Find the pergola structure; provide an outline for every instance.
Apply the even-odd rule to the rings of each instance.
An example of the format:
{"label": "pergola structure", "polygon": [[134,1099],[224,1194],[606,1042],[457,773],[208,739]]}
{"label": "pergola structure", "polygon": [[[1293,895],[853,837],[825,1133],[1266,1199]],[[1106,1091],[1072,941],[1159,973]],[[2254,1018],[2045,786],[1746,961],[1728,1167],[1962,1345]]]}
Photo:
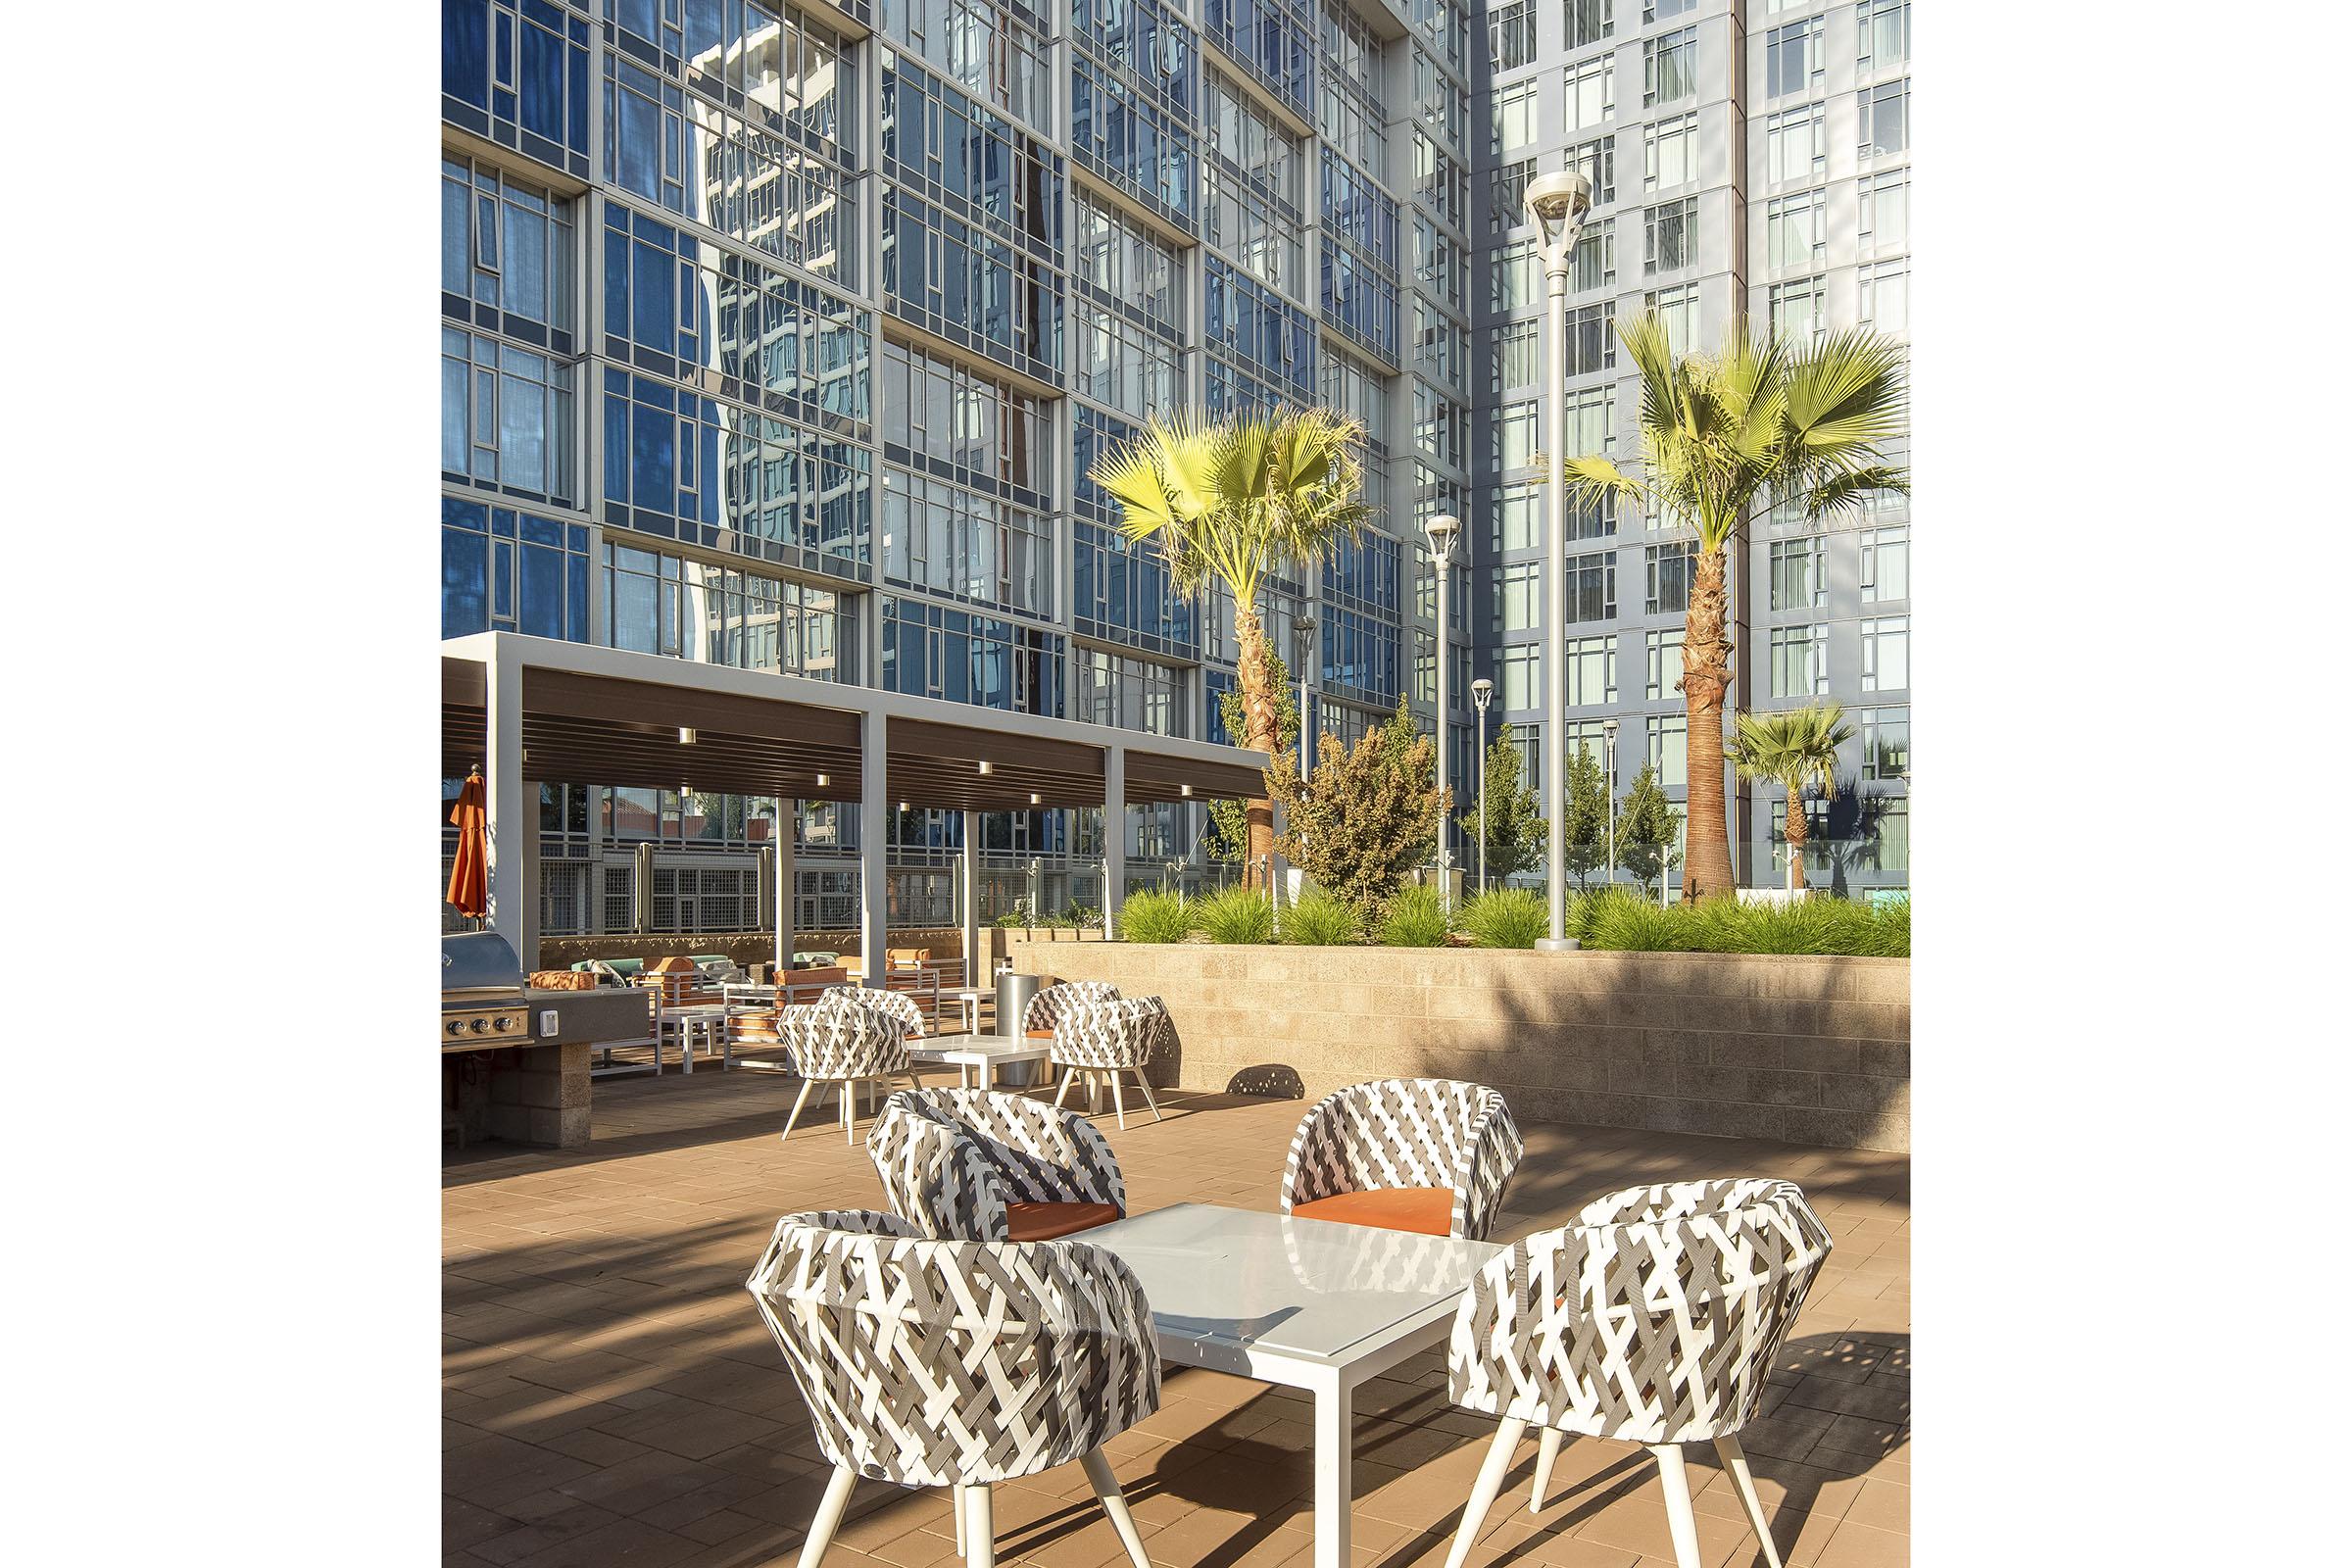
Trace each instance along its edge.
{"label": "pergola structure", "polygon": [[[461,776],[477,761],[483,766],[487,803],[489,925],[508,936],[529,966],[537,948],[529,868],[536,863],[537,808],[529,787],[544,783],[671,789],[850,802],[861,807],[859,933],[864,955],[886,949],[886,813],[894,804],[963,810],[966,851],[977,848],[979,812],[1099,806],[1105,808],[1106,916],[1115,932],[1125,882],[1124,810],[1129,804],[1256,797],[1263,793],[1263,752],[976,707],[881,690],[494,631],[441,643],[443,776]],[[792,816],[780,820],[774,910],[780,962],[792,953]],[[977,854],[965,854],[961,902],[966,964],[977,950]]]}

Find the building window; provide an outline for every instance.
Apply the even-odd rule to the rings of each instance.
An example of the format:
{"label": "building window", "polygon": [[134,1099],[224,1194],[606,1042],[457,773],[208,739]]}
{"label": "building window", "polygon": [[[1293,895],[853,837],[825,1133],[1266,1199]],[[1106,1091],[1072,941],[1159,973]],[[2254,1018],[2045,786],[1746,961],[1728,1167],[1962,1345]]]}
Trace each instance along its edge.
{"label": "building window", "polygon": [[1571,391],[1568,396],[1567,442],[1569,456],[1611,456],[1614,450],[1613,427],[1614,387],[1602,386]]}
{"label": "building window", "polygon": [[1540,662],[1541,648],[1533,643],[1503,647],[1498,653],[1496,667],[1501,703],[1506,711],[1523,711],[1542,708],[1544,704],[1541,689],[1543,674]]}
{"label": "building window", "polygon": [[442,498],[442,637],[500,630],[576,642],[588,641],[590,582],[587,527],[453,496]]}
{"label": "building window", "polygon": [[546,5],[519,5],[514,0],[444,0],[442,27],[442,111],[444,120],[583,178],[589,176],[590,119],[588,73],[592,22]]}
{"label": "building window", "polygon": [[1567,702],[1570,707],[1589,707],[1609,704],[1616,702],[1615,638],[1606,635],[1567,639],[1565,644]]}
{"label": "building window", "polygon": [[1677,355],[1687,354],[1696,344],[1698,336],[1698,284],[1686,283],[1648,291],[1644,297],[1645,309],[1657,315],[1663,322],[1671,349]]}
{"label": "building window", "polygon": [[1497,362],[1499,380],[1498,389],[1534,385],[1541,376],[1538,340],[1541,323],[1532,319],[1506,323],[1500,330]]}
{"label": "building window", "polygon": [[1063,711],[1061,677],[1064,638],[1034,626],[985,616],[977,612],[893,596],[882,596],[882,689],[1007,710],[1061,716]]}
{"label": "building window", "polygon": [[1859,157],[1870,158],[1899,154],[1908,150],[1908,108],[1909,84],[1907,79],[1864,89],[1857,94],[1860,133]]}
{"label": "building window", "polygon": [[603,549],[607,646],[701,662],[840,681],[854,681],[855,600],[826,589],[610,542]]}
{"label": "building window", "polygon": [[1645,613],[1651,615],[1687,612],[1697,553],[1696,542],[1685,542],[1645,547],[1646,587]]}
{"label": "building window", "polygon": [[1613,302],[1602,302],[1574,308],[1567,313],[1567,354],[1566,372],[1572,376],[1614,368],[1616,335],[1613,326]]}
{"label": "building window", "polygon": [[1503,565],[1495,570],[1494,628],[1501,632],[1535,630],[1542,622],[1540,563],[1527,562]]}
{"label": "building window", "polygon": [[1092,649],[1075,649],[1072,718],[1158,735],[1182,736],[1181,676],[1170,666]]}
{"label": "building window", "polygon": [[1815,17],[1769,29],[1766,35],[1766,96],[1770,99],[1817,89],[1822,79],[1824,18]]}
{"label": "building window", "polygon": [[444,478],[566,506],[575,500],[573,465],[573,383],[571,368],[546,355],[454,326],[442,328],[442,462]]}
{"label": "building window", "polygon": [[1796,180],[1818,180],[1826,172],[1826,103],[1819,102],[1768,115],[1766,122],[1766,179],[1776,184]]}
{"label": "building window", "polygon": [[444,315],[466,324],[478,324],[562,356],[572,352],[576,270],[572,203],[546,186],[514,178],[465,157],[443,158],[442,286]]}
{"label": "building window", "polygon": [[1827,280],[1819,275],[1771,285],[1768,292],[1769,320],[1772,332],[1801,349],[1818,343],[1826,332]]}
{"label": "building window", "polygon": [[1687,717],[1682,714],[1648,716],[1646,722],[1647,760],[1660,786],[1669,790],[1683,789],[1687,784],[1688,765],[1687,749]]}
{"label": "building window", "polygon": [[1890,69],[1908,61],[1911,55],[1911,0],[1863,0],[1855,7],[1859,40],[1857,71],[1864,74]]}
{"label": "building window", "polygon": [[1573,49],[1598,42],[1613,35],[1613,0],[1563,0],[1564,47]]}
{"label": "building window", "polygon": [[1698,213],[1696,196],[1687,198],[1644,210],[1644,271],[1649,272],[1675,270],[1696,264],[1698,259]]}
{"label": "building window", "polygon": [[1862,777],[1869,780],[1888,781],[1900,779],[1909,769],[1909,711],[1907,708],[1874,708],[1861,710],[1859,714],[1862,745]]}
{"label": "building window", "polygon": [[1610,117],[1614,110],[1614,54],[1603,56],[1569,67],[1564,74],[1565,101],[1563,125],[1572,129],[1597,124]]}
{"label": "building window", "polygon": [[1862,620],[1862,690],[1908,690],[1908,616],[1904,615]]}
{"label": "building window", "polygon": [[1686,183],[1699,178],[1697,115],[1693,112],[1644,126],[1644,189],[1653,191]]}
{"label": "building window", "polygon": [[884,572],[887,580],[943,595],[1044,615],[1053,612],[1053,521],[1043,514],[919,474],[906,474],[886,466],[882,478]]}
{"label": "building window", "polygon": [[1536,125],[1538,81],[1533,77],[1496,90],[1492,96],[1493,149],[1499,155],[1506,155],[1532,145],[1536,139]]}
{"label": "building window", "polygon": [[1526,221],[1523,201],[1525,190],[1537,172],[1538,159],[1531,157],[1499,165],[1492,172],[1489,211],[1491,228],[1501,231],[1519,226]]}
{"label": "building window", "polygon": [[1861,324],[1886,335],[1899,337],[1908,335],[1908,260],[1897,260],[1865,267],[1860,271],[1859,318]]}
{"label": "building window", "polygon": [[1826,694],[1829,690],[1828,652],[1829,626],[1818,624],[1775,627],[1770,632],[1770,695],[1778,699]]}
{"label": "building window", "polygon": [[1571,556],[1566,561],[1565,624],[1611,620],[1616,616],[1616,555],[1612,551]]}
{"label": "building window", "polygon": [[1819,536],[1772,541],[1770,548],[1770,608],[1775,612],[1823,608],[1827,603],[1824,544]]}
{"label": "building window", "polygon": [[1682,653],[1685,639],[1685,629],[1679,627],[1669,630],[1653,630],[1644,633],[1645,680],[1645,697],[1652,701],[1662,701],[1675,696],[1683,676]]}
{"label": "building window", "polygon": [[1872,839],[1874,869],[1884,872],[1908,872],[1908,802],[1903,795],[1878,795],[1870,799],[1866,823]]}
{"label": "building window", "polygon": [[1692,25],[1647,39],[1643,42],[1644,107],[1675,101],[1696,92],[1696,28]]}
{"label": "building window", "polygon": [[1818,269],[1826,262],[1826,190],[1818,189],[1771,199],[1767,205],[1767,265],[1775,270]]}
{"label": "building window", "polygon": [[1907,249],[1910,172],[1906,169],[1862,177],[1858,189],[1858,248],[1865,254]]}
{"label": "building window", "polygon": [[1592,188],[1594,206],[1604,205],[1615,200],[1613,136],[1603,136],[1572,145],[1566,151],[1562,168],[1583,174]]}
{"label": "building window", "polygon": [[1507,0],[1488,11],[1488,27],[1492,68],[1498,72],[1528,64],[1536,56],[1536,20],[1532,0]]}
{"label": "building window", "polygon": [[1585,228],[1571,257],[1570,287],[1572,293],[1611,286],[1615,281],[1614,268],[1613,220],[1603,220]]}
{"label": "building window", "polygon": [[1860,569],[1862,599],[1867,603],[1907,600],[1908,594],[1908,527],[1895,526],[1871,529],[1862,535]]}
{"label": "building window", "polygon": [[1496,464],[1502,469],[1524,468],[1533,466],[1537,450],[1538,404],[1533,399],[1504,405],[1496,416]]}
{"label": "building window", "polygon": [[1643,19],[1645,24],[1667,20],[1693,12],[1697,5],[1697,0],[1644,0]]}

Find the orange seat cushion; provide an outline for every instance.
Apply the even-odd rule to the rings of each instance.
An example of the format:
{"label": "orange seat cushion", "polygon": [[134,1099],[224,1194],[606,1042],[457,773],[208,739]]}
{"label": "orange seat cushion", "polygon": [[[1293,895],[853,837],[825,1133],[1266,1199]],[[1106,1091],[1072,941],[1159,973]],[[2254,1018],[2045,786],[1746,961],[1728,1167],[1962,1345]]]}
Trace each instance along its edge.
{"label": "orange seat cushion", "polygon": [[1120,1208],[1107,1202],[1013,1202],[1007,1204],[1008,1239],[1017,1242],[1031,1242],[1056,1239],[1123,1218]]}
{"label": "orange seat cushion", "polygon": [[1055,1032],[1052,1029],[1034,1029],[1026,1031],[1026,1037],[1032,1040],[1051,1041],[1055,1038]]}
{"label": "orange seat cushion", "polygon": [[1439,1236],[1449,1236],[1455,1193],[1449,1188],[1417,1187],[1348,1193],[1296,1205],[1292,1211],[1294,1216]]}

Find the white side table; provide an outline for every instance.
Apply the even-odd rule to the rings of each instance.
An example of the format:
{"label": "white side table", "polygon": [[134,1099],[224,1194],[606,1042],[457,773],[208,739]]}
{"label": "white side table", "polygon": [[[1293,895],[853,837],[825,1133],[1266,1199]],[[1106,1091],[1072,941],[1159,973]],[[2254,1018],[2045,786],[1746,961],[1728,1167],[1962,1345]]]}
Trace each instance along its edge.
{"label": "white side table", "polygon": [[972,1087],[972,1077],[976,1070],[980,1090],[992,1089],[995,1068],[1005,1063],[1047,1060],[1051,1050],[1049,1042],[1020,1039],[1010,1041],[982,1035],[954,1045],[937,1039],[910,1048],[910,1055],[928,1061],[956,1065],[959,1071],[959,1087]]}
{"label": "white side table", "polygon": [[977,1036],[979,1032],[980,1005],[984,999],[994,999],[994,989],[964,988],[948,993],[961,1004],[964,1021],[964,1031],[967,1036]]}

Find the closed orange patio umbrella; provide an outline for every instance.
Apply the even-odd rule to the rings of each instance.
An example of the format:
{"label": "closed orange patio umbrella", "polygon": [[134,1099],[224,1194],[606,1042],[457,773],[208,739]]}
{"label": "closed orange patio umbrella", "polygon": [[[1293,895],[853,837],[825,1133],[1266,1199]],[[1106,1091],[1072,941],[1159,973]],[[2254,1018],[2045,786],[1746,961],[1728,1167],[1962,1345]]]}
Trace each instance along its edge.
{"label": "closed orange patio umbrella", "polygon": [[448,820],[460,830],[446,900],[463,915],[479,921],[486,914],[486,822],[484,782],[477,767],[466,777]]}

